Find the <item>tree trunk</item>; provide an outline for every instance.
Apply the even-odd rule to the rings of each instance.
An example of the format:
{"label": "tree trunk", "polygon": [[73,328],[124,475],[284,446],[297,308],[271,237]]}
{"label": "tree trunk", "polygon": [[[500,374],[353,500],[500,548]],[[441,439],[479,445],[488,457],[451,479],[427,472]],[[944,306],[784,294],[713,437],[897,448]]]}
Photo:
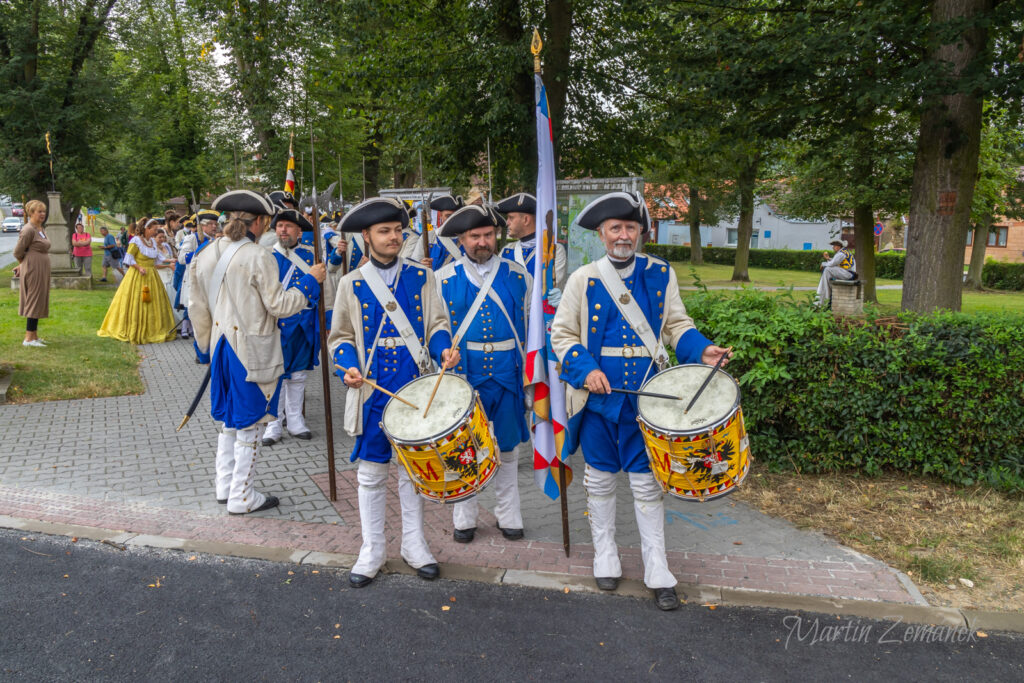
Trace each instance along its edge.
{"label": "tree trunk", "polygon": [[573,0],[548,0],[546,14],[548,19],[549,31],[545,48],[542,53],[545,69],[545,86],[548,95],[549,113],[554,135],[554,143],[555,163],[557,168],[560,156],[564,110],[567,99],[573,23]]}
{"label": "tree trunk", "polygon": [[[981,128],[982,100],[973,93],[941,95],[923,111],[917,145],[911,195],[907,253],[902,304],[904,310],[926,312],[938,309],[961,310],[963,256],[978,165]],[[951,68],[953,79],[967,71],[986,51],[987,30],[981,26],[970,26],[953,42],[938,47],[929,59],[934,63],[947,62]],[[952,21],[971,21],[991,8],[992,0],[935,0],[931,21],[936,26]]]}
{"label": "tree trunk", "polygon": [[689,225],[691,250],[690,261],[691,265],[702,265],[704,261],[701,242],[700,225],[701,218],[700,211],[699,189],[690,186],[690,198],[688,210],[688,221]]}
{"label": "tree trunk", "polygon": [[862,288],[864,301],[877,303],[873,219],[873,211],[870,204],[857,204],[854,209],[854,233],[856,270],[863,284]]}
{"label": "tree trunk", "polygon": [[967,277],[964,283],[964,287],[975,290],[983,289],[982,275],[985,260],[988,236],[993,222],[993,212],[988,210],[980,222],[975,225],[974,230],[970,263]]}
{"label": "tree trunk", "polygon": [[752,232],[754,205],[754,189],[760,158],[759,154],[745,159],[737,179],[737,186],[740,197],[740,207],[736,253],[734,264],[734,269],[731,280],[746,282],[750,281],[748,270],[750,243]]}

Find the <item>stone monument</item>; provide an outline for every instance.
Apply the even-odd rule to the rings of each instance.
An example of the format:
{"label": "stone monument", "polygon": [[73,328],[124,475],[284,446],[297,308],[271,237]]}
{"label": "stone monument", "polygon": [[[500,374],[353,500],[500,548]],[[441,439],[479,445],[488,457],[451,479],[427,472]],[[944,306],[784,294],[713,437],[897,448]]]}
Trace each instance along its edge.
{"label": "stone monument", "polygon": [[[51,244],[49,255],[51,266],[51,288],[92,290],[92,279],[90,275],[83,275],[75,268],[70,247],[70,230],[64,218],[61,206],[61,192],[48,192],[47,219],[45,223],[45,233]],[[18,289],[20,285],[20,278],[11,278],[11,289]]]}

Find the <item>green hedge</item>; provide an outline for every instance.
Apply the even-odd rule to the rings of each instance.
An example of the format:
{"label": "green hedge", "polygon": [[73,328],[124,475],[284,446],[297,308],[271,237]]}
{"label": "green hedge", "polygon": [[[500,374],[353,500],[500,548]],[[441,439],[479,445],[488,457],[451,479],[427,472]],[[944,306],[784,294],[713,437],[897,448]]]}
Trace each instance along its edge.
{"label": "green hedge", "polygon": [[[823,252],[810,251],[760,249],[750,249],[749,267],[819,272]],[[1018,291],[1024,290],[1024,263],[1005,263],[988,260],[983,269],[983,286],[994,289]],[[905,259],[903,252],[889,252],[875,255],[877,278],[903,280]],[[648,244],[644,246],[647,252],[670,261],[690,261],[690,246]],[[704,263],[733,265],[736,249],[723,247],[703,247]]]}
{"label": "green hedge", "polygon": [[969,485],[980,481],[1004,490],[1024,492],[1024,316],[940,313],[926,316],[901,315],[898,319],[842,321],[785,296],[779,298],[752,289],[730,294],[707,292],[686,297],[686,307],[702,332],[720,344],[735,346],[736,356],[727,368],[743,386],[743,407],[755,457],[777,468],[795,468],[811,472],[857,469],[873,475],[888,470],[933,475],[951,483]]}

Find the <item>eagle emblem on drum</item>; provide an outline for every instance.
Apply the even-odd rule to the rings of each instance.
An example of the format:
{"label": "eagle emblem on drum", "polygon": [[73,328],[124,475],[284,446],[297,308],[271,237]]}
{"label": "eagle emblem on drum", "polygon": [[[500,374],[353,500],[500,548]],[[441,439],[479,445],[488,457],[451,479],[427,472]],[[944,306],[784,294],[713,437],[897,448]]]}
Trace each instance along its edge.
{"label": "eagle emblem on drum", "polygon": [[709,481],[715,483],[719,483],[723,477],[728,477],[728,472],[731,460],[735,455],[732,442],[724,441],[720,444],[720,448],[713,451],[705,449],[696,450],[692,456],[686,458],[691,473],[701,482]]}
{"label": "eagle emblem on drum", "polygon": [[444,456],[443,462],[446,469],[457,473],[463,478],[476,478],[479,471],[475,449],[471,446],[467,446],[464,450],[454,450]]}

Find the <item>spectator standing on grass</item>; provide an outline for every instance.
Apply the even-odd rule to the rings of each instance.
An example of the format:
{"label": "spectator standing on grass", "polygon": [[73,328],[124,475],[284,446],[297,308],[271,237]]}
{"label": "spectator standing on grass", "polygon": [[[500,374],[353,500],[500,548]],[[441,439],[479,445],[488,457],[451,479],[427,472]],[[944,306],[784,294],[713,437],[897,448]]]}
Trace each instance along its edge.
{"label": "spectator standing on grass", "polygon": [[122,256],[127,250],[131,235],[129,233],[129,226],[123,226],[118,236],[118,240],[120,244]]}
{"label": "spectator standing on grass", "polygon": [[75,227],[75,231],[72,235],[72,242],[74,263],[80,274],[87,274],[91,277],[92,251],[92,235],[86,232],[82,220],[77,220]]}
{"label": "spectator standing on grass", "polygon": [[45,342],[38,337],[37,331],[38,319],[49,317],[50,264],[49,255],[51,244],[44,232],[44,225],[47,215],[46,205],[38,200],[31,200],[25,204],[24,210],[27,221],[22,227],[13,254],[19,265],[15,270],[15,275],[20,278],[19,297],[19,315],[27,318],[23,347],[46,347]]}
{"label": "spectator standing on grass", "polygon": [[101,227],[100,232],[103,239],[103,256],[102,263],[103,273],[100,282],[107,282],[107,277],[108,269],[112,268],[117,271],[123,278],[124,272],[120,260],[122,253],[119,248],[116,240],[106,227]]}

